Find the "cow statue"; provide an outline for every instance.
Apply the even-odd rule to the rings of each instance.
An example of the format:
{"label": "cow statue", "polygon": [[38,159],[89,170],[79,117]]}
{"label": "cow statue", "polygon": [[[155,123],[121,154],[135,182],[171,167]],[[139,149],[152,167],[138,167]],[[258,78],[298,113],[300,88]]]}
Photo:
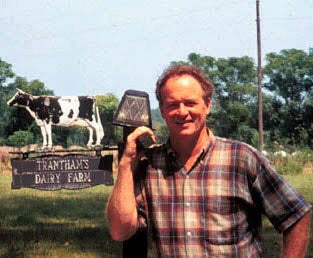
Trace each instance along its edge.
{"label": "cow statue", "polygon": [[[36,124],[40,127],[43,140],[42,149],[52,149],[52,132],[51,127],[52,125],[61,126],[75,126],[86,127],[89,131],[89,139],[87,145],[88,148],[99,145],[104,135],[104,133],[99,114],[99,111],[94,97],[84,96],[73,97],[73,96],[62,97],[52,96],[33,96],[19,89],[16,93],[7,103],[10,106],[17,106],[26,108],[35,120]],[[96,135],[96,141],[93,145],[93,131]]]}

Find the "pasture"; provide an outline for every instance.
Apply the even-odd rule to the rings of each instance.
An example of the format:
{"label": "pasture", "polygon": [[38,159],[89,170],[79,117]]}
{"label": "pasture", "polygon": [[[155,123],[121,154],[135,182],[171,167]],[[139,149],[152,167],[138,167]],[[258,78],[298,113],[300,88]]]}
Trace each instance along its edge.
{"label": "pasture", "polygon": [[[52,192],[29,189],[11,190],[11,175],[0,175],[0,257],[121,257],[121,244],[111,240],[108,231],[107,222],[104,213],[105,206],[112,187],[104,186],[98,186],[91,188],[80,190],[64,190]],[[273,228],[265,218],[263,231],[264,245],[264,257],[279,257],[281,239],[281,235],[277,234]],[[313,204],[313,195],[312,191],[313,179],[313,175],[301,175],[285,176],[292,185],[302,193],[309,202]],[[308,257],[313,257],[313,244],[310,244]],[[313,238],[313,225],[311,225],[311,243]]]}
{"label": "pasture", "polygon": [[5,175],[0,175],[0,257],[121,257],[121,244],[111,240],[108,231],[107,223],[104,214],[105,207],[111,188],[107,186],[98,186],[91,188],[80,190],[41,191],[30,189],[11,190],[11,176]]}

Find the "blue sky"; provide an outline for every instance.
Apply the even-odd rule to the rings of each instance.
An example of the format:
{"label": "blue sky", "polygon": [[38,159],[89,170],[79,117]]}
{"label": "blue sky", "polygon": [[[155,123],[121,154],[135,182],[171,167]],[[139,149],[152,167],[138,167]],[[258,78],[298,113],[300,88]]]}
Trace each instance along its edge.
{"label": "blue sky", "polygon": [[[133,1],[119,0],[110,1],[106,0],[0,0],[0,58],[12,65],[13,70],[17,75],[25,77],[29,81],[37,79],[45,83],[46,87],[53,90],[56,95],[91,95],[112,93],[120,98],[127,89],[143,90],[149,93],[152,107],[158,106],[154,94],[155,82],[163,70],[172,61],[185,60],[190,52],[217,57],[243,56],[247,55],[257,60],[256,31],[256,1],[246,0],[211,1],[189,0],[137,0]],[[261,15],[262,52],[263,56],[267,53],[289,48],[296,48],[308,51],[309,47],[313,47],[313,0],[260,0]]]}

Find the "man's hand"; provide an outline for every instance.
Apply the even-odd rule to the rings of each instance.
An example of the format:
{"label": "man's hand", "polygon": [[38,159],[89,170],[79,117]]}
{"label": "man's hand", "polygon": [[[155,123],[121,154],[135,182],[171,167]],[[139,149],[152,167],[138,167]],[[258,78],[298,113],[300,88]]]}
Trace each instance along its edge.
{"label": "man's hand", "polygon": [[137,157],[137,149],[138,151],[137,144],[137,139],[141,136],[145,135],[146,134],[150,135],[150,136],[155,143],[156,139],[156,138],[153,132],[150,128],[143,126],[136,128],[132,133],[128,135],[127,139],[126,144],[122,158],[130,159],[133,161],[135,161]]}

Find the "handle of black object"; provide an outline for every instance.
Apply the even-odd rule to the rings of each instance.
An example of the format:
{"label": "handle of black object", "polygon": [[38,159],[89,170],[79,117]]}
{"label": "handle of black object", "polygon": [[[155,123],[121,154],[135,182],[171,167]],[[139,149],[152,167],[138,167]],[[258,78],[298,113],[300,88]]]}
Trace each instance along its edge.
{"label": "handle of black object", "polygon": [[[148,256],[148,250],[147,245],[148,247],[147,238],[147,230],[143,229],[139,229],[129,240],[123,241],[123,253],[122,251],[123,258],[147,258]],[[149,147],[154,142],[149,134],[144,134],[137,138],[137,148],[141,148],[145,149]],[[123,141],[125,145],[127,138],[127,136],[137,128],[133,127],[123,127]],[[122,154],[124,149],[124,145],[120,145],[122,146],[119,146],[119,156],[120,158]]]}
{"label": "handle of black object", "polygon": [[137,144],[138,148],[147,149],[155,142],[151,139],[153,138],[148,134],[147,133],[142,135],[137,138]]}
{"label": "handle of black object", "polygon": [[[154,142],[149,134],[146,133],[138,137],[136,142],[137,144],[137,148],[142,149],[148,149]],[[131,133],[137,128],[135,127],[123,127],[123,141],[125,144],[127,140],[127,136]],[[121,152],[120,154],[122,154]]]}

